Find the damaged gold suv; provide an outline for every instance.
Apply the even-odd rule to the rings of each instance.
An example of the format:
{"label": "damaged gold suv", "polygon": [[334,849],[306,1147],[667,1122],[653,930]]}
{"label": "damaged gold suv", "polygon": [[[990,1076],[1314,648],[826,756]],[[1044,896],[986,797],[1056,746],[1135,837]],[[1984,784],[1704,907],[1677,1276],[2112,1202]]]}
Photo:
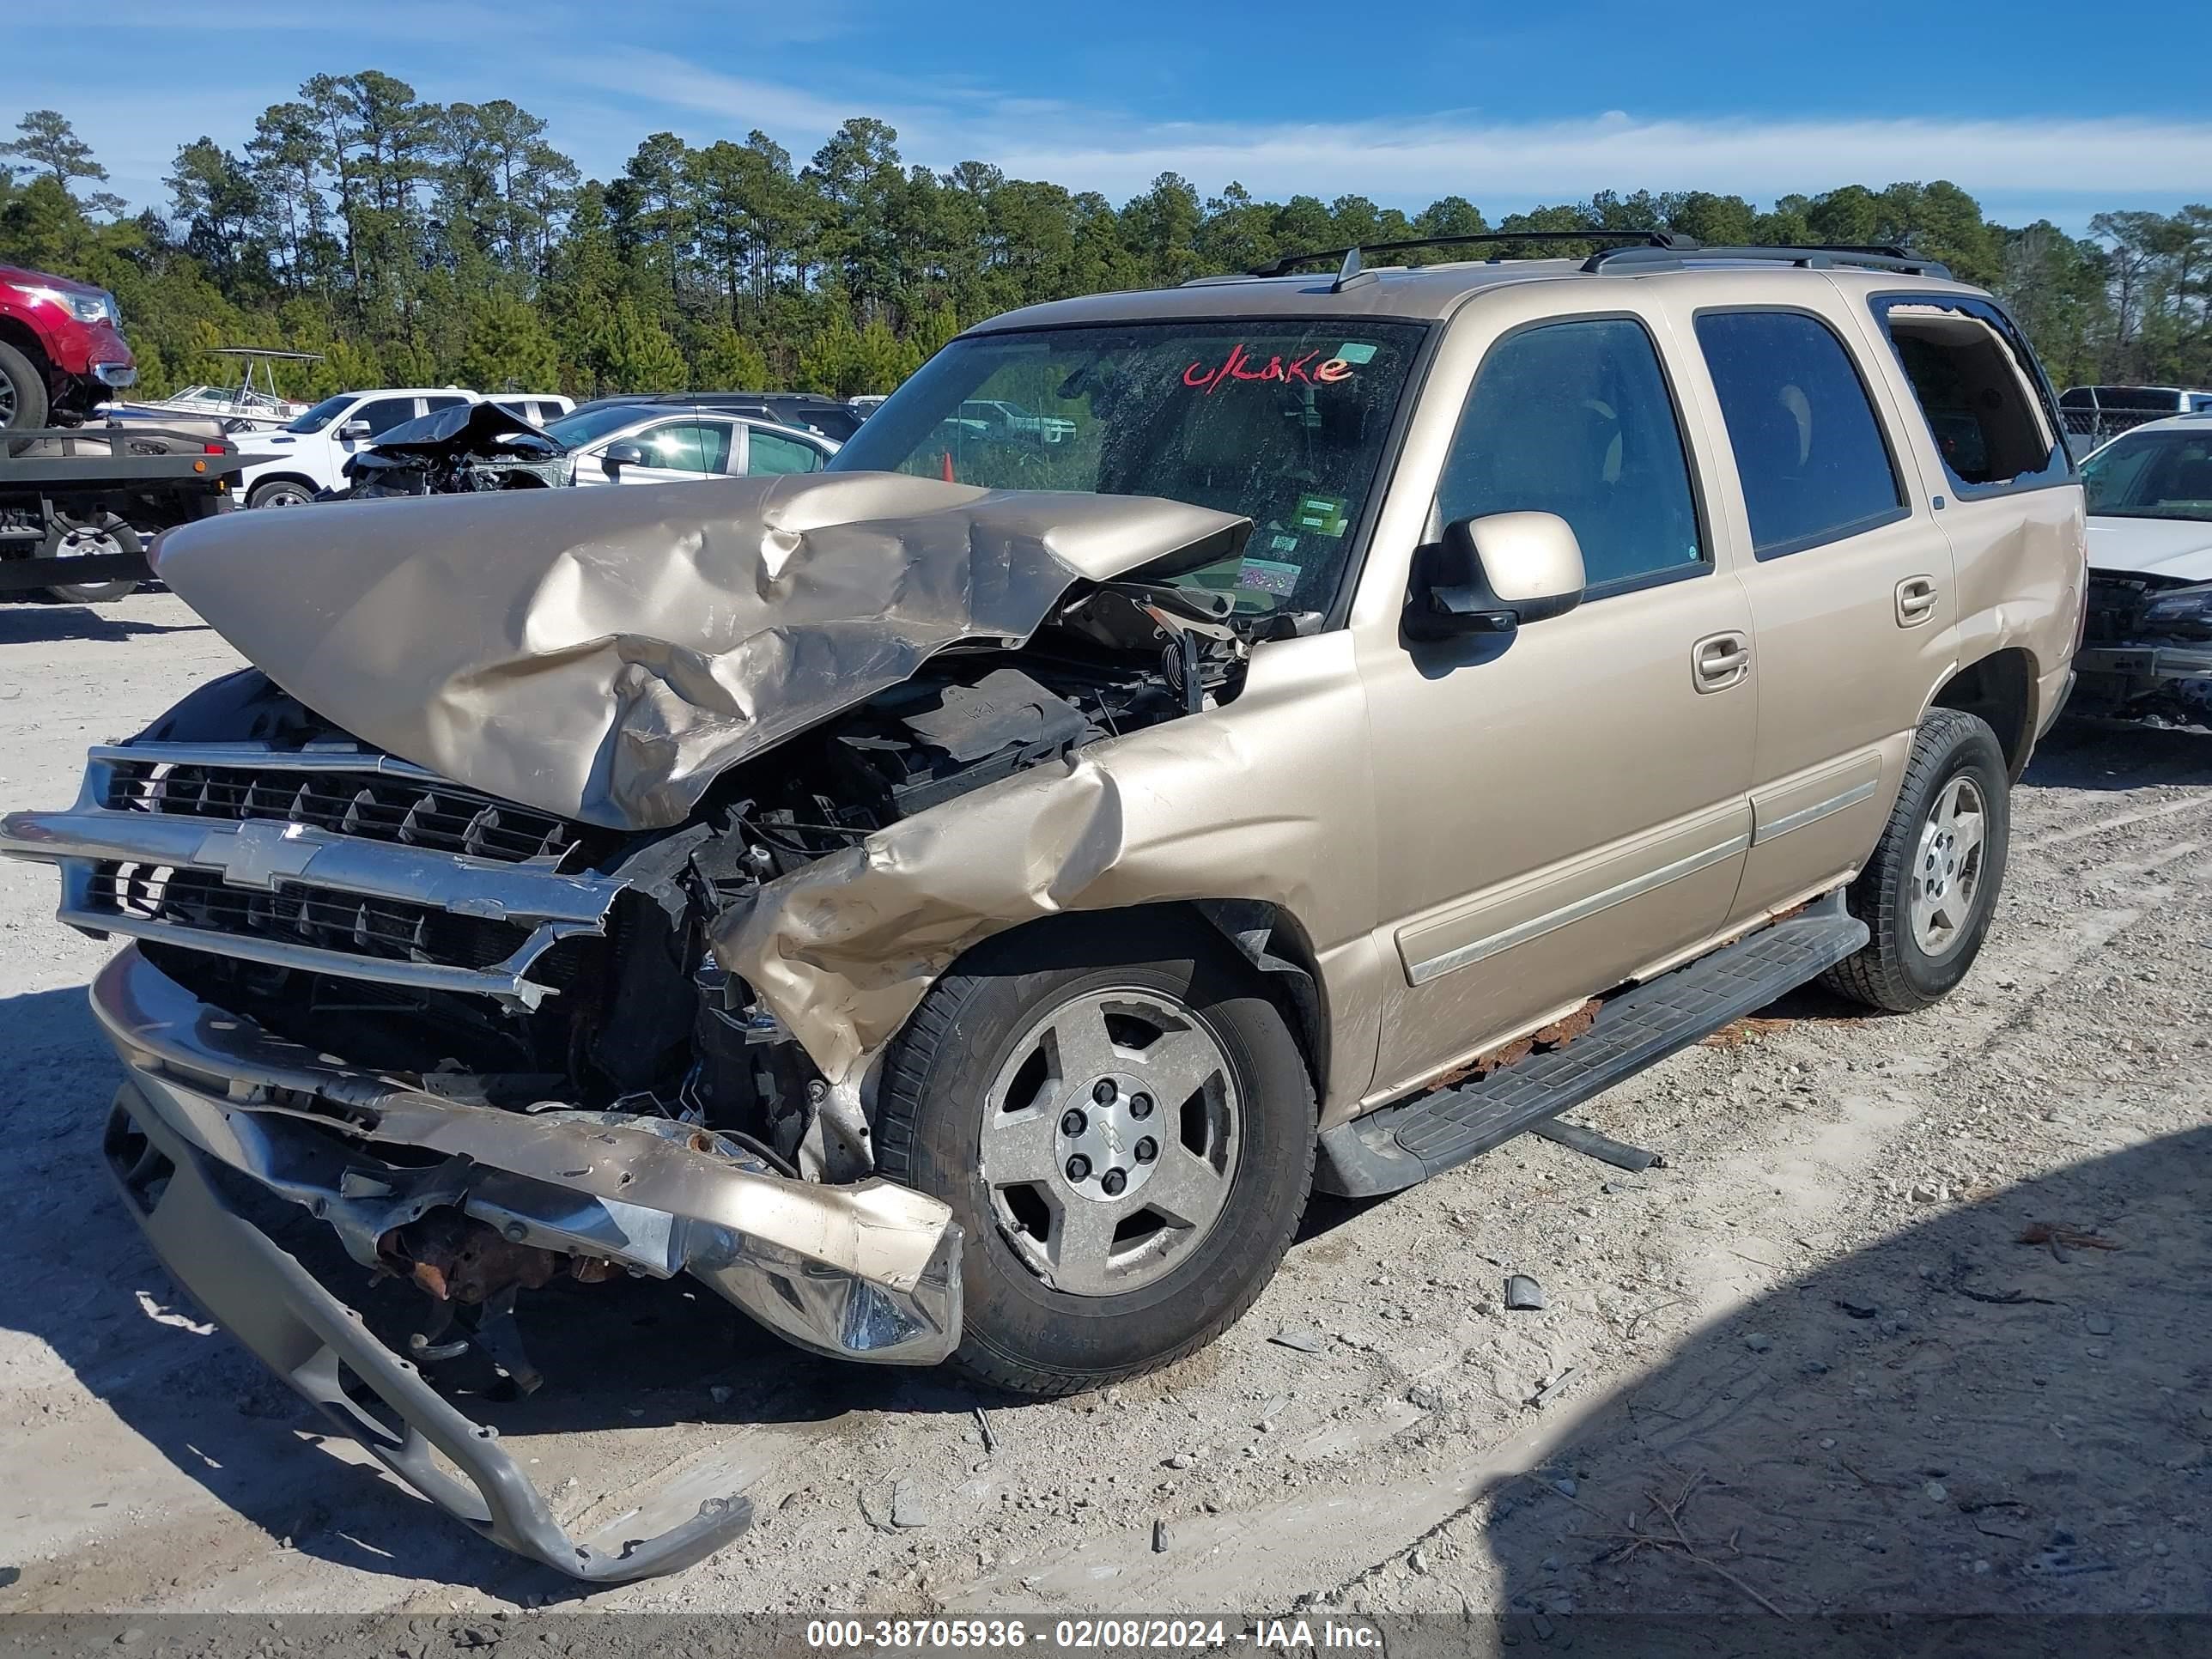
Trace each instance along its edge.
{"label": "damaged gold suv", "polygon": [[[799,1346],[855,1359],[960,1365],[1004,1388],[1050,1395],[1131,1376],[1208,1342],[1251,1304],[1287,1248],[1310,1190],[1381,1194],[1455,1166],[1816,975],[1876,1007],[1913,1009],[1957,984],[1978,951],[2005,868],[2008,787],[2064,698],[2083,594],[2083,504],[2040,370],[1992,300],[1899,251],[1711,249],[1656,234],[1589,257],[1255,276],[1046,305],[970,329],[886,402],[821,475],[622,490],[514,492],[230,516],[167,536],[160,574],[252,663],[93,759],[76,806],[9,817],[0,848],[60,866],[64,922],[131,941],[92,989],[127,1073],[106,1138],[120,1188],[165,1262],[212,1315],[400,1475],[492,1538],[586,1578],[629,1578],[696,1560],[745,1523],[734,1492],[651,1538],[575,1543],[441,1375],[486,1358],[517,1387],[539,1380],[517,1328],[621,1274],[691,1275]],[[390,1346],[349,1308],[379,1270],[430,1291],[428,1324]],[[355,1266],[313,1272],[268,1230],[270,1212],[325,1223]]]}

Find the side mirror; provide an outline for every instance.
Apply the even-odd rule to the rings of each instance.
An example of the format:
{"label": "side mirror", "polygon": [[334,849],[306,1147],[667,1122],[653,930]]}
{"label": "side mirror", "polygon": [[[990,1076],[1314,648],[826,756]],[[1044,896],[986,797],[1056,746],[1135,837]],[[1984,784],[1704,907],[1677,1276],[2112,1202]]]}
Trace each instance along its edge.
{"label": "side mirror", "polygon": [[367,420],[357,419],[348,421],[340,426],[338,435],[342,440],[355,441],[368,439],[373,435],[371,426]]}
{"label": "side mirror", "polygon": [[609,478],[617,478],[623,467],[628,465],[641,466],[648,464],[648,458],[642,446],[634,441],[623,441],[609,445],[602,453],[600,459],[603,471]]}
{"label": "side mirror", "polygon": [[1586,583],[1583,558],[1574,532],[1563,518],[1542,512],[1513,512],[1452,522],[1439,542],[1419,548],[1415,554],[1405,632],[1412,640],[1437,641],[1472,635],[1513,632],[1519,626],[1565,614],[1581,601]]}

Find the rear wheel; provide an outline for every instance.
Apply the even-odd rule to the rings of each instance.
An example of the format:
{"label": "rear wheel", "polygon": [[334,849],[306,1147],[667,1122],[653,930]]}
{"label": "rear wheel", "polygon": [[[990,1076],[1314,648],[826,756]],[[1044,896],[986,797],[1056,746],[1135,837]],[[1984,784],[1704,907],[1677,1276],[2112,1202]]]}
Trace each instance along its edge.
{"label": "rear wheel", "polygon": [[[82,520],[62,518],[55,525],[41,550],[43,556],[65,559],[137,555],[141,551],[142,541],[136,529],[112,514]],[[130,579],[100,582],[53,584],[46,591],[56,599],[67,603],[90,604],[113,602],[135,592],[140,584]]]}
{"label": "rear wheel", "polygon": [[1027,1395],[1057,1395],[1126,1378],[1164,1364],[1212,1340],[1244,1312],[1273,1274],[1304,1211],[1316,1146],[1311,1079],[1285,1018],[1254,972],[1206,925],[1176,912],[1066,920],[982,946],[934,987],[891,1054],[879,1099],[877,1152],[884,1174],[946,1200],[965,1231],[963,1341],[956,1362],[977,1378]]}
{"label": "rear wheel", "polygon": [[1824,976],[1832,988],[1870,1006],[1894,1012],[1911,1012],[1939,1000],[1964,978],[1982,946],[2002,880],[2008,847],[2008,775],[2003,751],[1991,729],[1979,716],[1939,708],[1930,712],[1917,733],[1897,803],[1875,851],[1846,895],[1847,908],[1871,930],[1869,945]]}

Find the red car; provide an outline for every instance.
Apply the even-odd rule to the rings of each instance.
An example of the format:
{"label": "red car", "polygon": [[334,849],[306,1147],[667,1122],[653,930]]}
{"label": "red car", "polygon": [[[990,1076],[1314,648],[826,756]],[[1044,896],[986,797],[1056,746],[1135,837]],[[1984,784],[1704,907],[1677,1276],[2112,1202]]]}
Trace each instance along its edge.
{"label": "red car", "polygon": [[137,375],[133,356],[119,331],[119,310],[112,295],[80,281],[0,264],[0,429],[76,424],[114,392],[134,383]]}

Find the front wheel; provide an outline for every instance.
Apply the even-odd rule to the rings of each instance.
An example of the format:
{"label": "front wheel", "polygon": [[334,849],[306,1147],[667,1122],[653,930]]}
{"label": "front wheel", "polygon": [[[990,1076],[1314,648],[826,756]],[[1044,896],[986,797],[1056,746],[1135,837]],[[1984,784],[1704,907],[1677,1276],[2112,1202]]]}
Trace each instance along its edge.
{"label": "front wheel", "polygon": [[1023,1394],[1048,1397],[1109,1383],[1159,1367],[1211,1340],[1243,1314],[1272,1276],[1296,1229],[1310,1188],[1316,1142],[1315,1095],[1305,1062],[1284,1018],[1255,974],[1212,929],[1184,913],[1068,918],[982,945],[934,986],[890,1055],[879,1098],[877,1156],[884,1174],[947,1200],[964,1230],[963,1337],[955,1361],[976,1378]]}
{"label": "front wheel", "polygon": [[260,484],[251,491],[248,497],[248,506],[254,508],[293,507],[307,504],[313,500],[314,493],[308,486],[293,480],[279,479]]}
{"label": "front wheel", "polygon": [[1876,849],[1846,895],[1847,907],[1871,930],[1869,945],[1825,975],[1829,985],[1856,1000],[1891,1012],[1909,1012],[1937,1001],[1964,978],[1982,946],[2002,880],[2008,848],[2008,773],[2003,752],[1991,728],[1978,717],[1956,709],[1932,709],[1916,734],[1898,799]]}

